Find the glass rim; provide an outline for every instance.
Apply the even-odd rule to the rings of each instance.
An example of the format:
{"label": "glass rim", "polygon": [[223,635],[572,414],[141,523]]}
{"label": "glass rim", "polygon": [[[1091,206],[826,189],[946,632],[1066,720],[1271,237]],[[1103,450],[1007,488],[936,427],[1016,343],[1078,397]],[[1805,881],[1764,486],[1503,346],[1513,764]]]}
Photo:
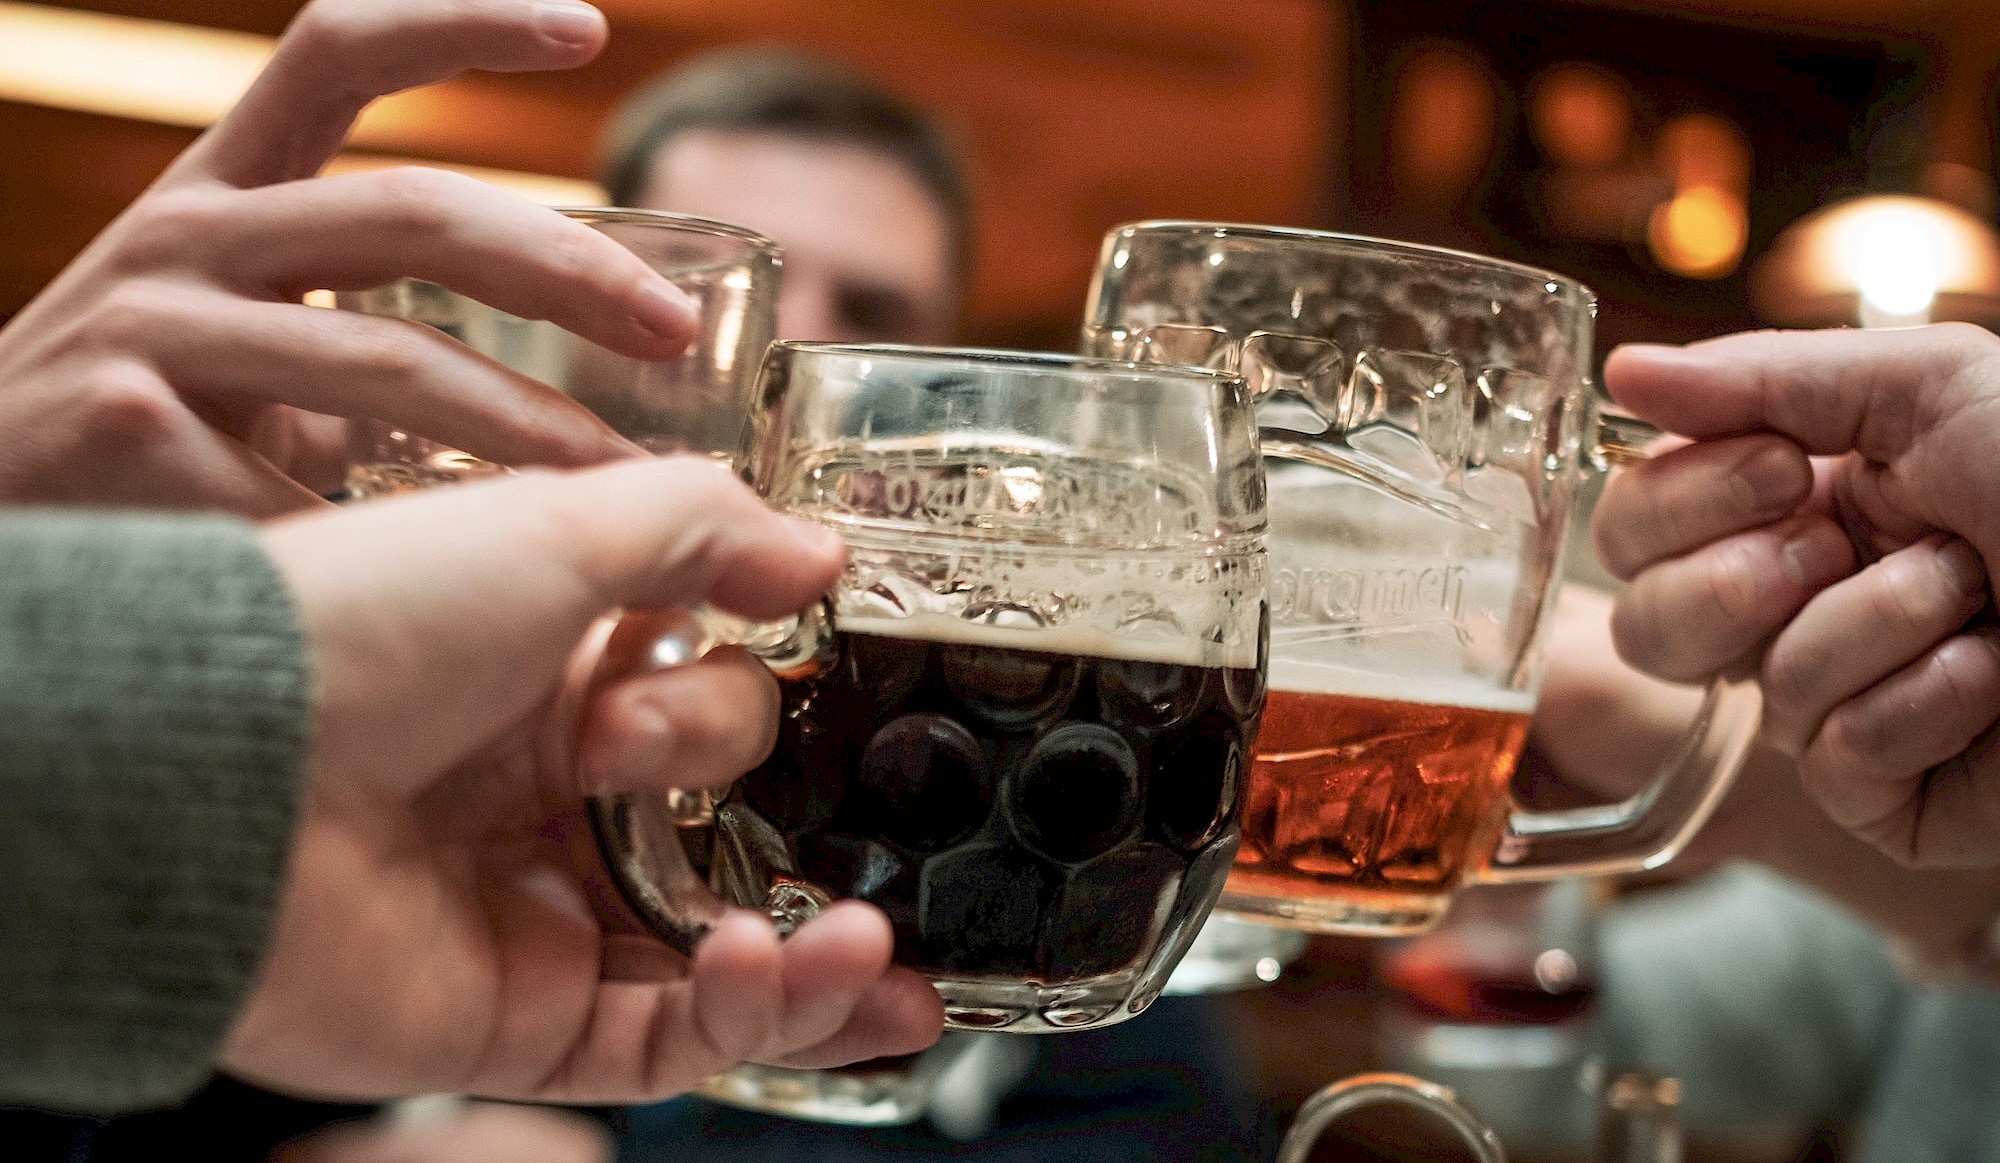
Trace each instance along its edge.
{"label": "glass rim", "polygon": [[1547,284],[1557,284],[1581,295],[1588,304],[1596,304],[1598,295],[1585,283],[1554,271],[1488,255],[1446,247],[1371,236],[1306,228],[1183,219],[1146,219],[1119,224],[1107,231],[1106,239],[1139,233],[1200,234],[1268,241],[1330,243],[1416,258],[1447,261],[1458,264],[1504,271]]}
{"label": "glass rim", "polygon": [[1240,373],[1189,365],[1151,363],[1062,352],[972,347],[782,340],[771,343],[772,354],[781,350],[803,354],[889,360],[900,363],[938,367],[955,365],[968,370],[1067,372],[1099,376],[1109,374],[1136,379],[1177,380],[1189,383],[1240,384],[1244,381]]}
{"label": "glass rim", "polygon": [[729,222],[683,213],[645,209],[604,206],[555,206],[549,208],[575,220],[666,227],[733,238],[774,256],[782,254],[782,247],[770,237],[748,228]]}

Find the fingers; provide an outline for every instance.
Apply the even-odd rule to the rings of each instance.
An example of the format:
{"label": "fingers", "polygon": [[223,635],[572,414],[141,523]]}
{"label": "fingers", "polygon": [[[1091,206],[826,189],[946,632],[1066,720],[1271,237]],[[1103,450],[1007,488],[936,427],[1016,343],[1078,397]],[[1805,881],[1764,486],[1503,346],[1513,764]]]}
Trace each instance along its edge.
{"label": "fingers", "polygon": [[123,357],[87,363],[52,382],[19,384],[11,396],[14,423],[0,461],[0,491],[13,503],[71,503],[226,512],[256,518],[327,508],[324,501],[280,472],[243,442],[206,424],[189,410],[156,369]]}
{"label": "fingers", "polygon": [[1985,572],[1974,549],[1964,541],[1935,537],[1895,552],[1813,597],[1771,644],[1762,666],[1761,681],[1765,698],[1762,729],[1766,741],[1788,755],[1801,754],[1831,709],[1912,663],[1962,626],[1984,603]]}
{"label": "fingers", "polygon": [[611,687],[592,703],[579,745],[577,764],[581,784],[597,792],[625,791],[645,787],[722,787],[767,758],[775,741],[779,700],[777,685],[768,668],[741,648],[723,647],[690,664],[641,675]]}
{"label": "fingers", "polygon": [[1951,638],[1908,667],[1833,710],[1800,759],[1800,771],[1808,789],[1834,819],[1904,864],[1944,867],[2000,864],[2000,751],[1994,747],[1994,722],[2000,715],[2000,631],[1986,628]]}
{"label": "fingers", "polygon": [[542,513],[554,560],[566,562],[598,589],[606,606],[670,607],[708,603],[752,619],[772,619],[799,612],[831,587],[846,556],[838,535],[825,527],[774,513],[731,476],[726,466],[700,458],[683,456],[629,463],[576,475],[559,495],[552,492]]}
{"label": "fingers", "polygon": [[1699,682],[1727,668],[1781,628],[1812,596],[1854,570],[1853,550],[1841,528],[1826,517],[1803,514],[1780,523],[1724,539],[1685,556],[1664,561],[1639,574],[1619,597],[1612,615],[1613,640],[1621,657],[1642,671],[1673,681]]}
{"label": "fingers", "polygon": [[709,602],[751,618],[770,619],[804,608],[831,587],[845,554],[836,534],[771,512],[715,461],[677,457],[639,460],[570,475],[534,474],[395,498],[266,527],[263,544],[294,593],[318,687],[315,780],[354,780],[401,794],[417,792],[509,725],[521,722],[552,696],[572,652],[593,620],[626,606],[675,607]]}
{"label": "fingers", "polygon": [[934,1044],[942,1030],[943,1006],[937,991],[920,973],[894,965],[866,990],[846,1024],[825,1040],[801,1049],[762,1060],[770,1064],[805,1069],[824,1069],[882,1057],[914,1053]]}
{"label": "fingers", "polygon": [[224,410],[280,403],[323,414],[374,419],[507,466],[581,466],[634,455],[639,451],[570,397],[478,354],[433,329],[413,323],[289,304],[249,302],[218,295],[193,295],[184,304],[127,320],[130,326],[151,332],[157,368],[180,390]]}
{"label": "fingers", "polygon": [[747,1060],[833,1065],[920,1050],[936,1039],[942,1024],[942,1003],[928,982],[911,970],[888,965],[893,944],[887,919],[871,906],[849,900],[836,903],[781,943],[768,921],[744,910],[732,911],[702,941],[680,981],[608,981],[600,985],[591,1017],[565,1060],[534,1095],[564,1101],[643,1101],[664,1097]]}
{"label": "fingers", "polygon": [[244,193],[176,195],[153,214],[166,219],[160,234],[205,229],[211,271],[252,294],[292,301],[316,287],[339,290],[375,287],[405,275],[439,283],[518,317],[549,320],[588,339],[637,358],[670,359],[683,352],[696,324],[694,301],[627,248],[595,229],[487,183],[444,171],[411,167],[288,183]]}
{"label": "fingers", "polygon": [[[740,1053],[750,1060],[834,1066],[874,1057],[914,1052],[934,1042],[942,1028],[943,1006],[934,988],[915,971],[889,966],[894,941],[887,920],[877,909],[857,901],[841,901],[801,927],[782,943],[781,974],[784,1001],[761,1043]],[[693,971],[698,1004],[712,1004],[703,986],[703,943]]]}
{"label": "fingers", "polygon": [[590,5],[563,0],[322,0],[307,7],[288,28],[269,64],[230,113],[197,143],[170,171],[168,181],[208,178],[244,188],[310,176],[334,153],[360,111],[376,97],[449,78],[466,70],[525,71],[574,67],[594,57],[606,39],[603,17]]}
{"label": "fingers", "polygon": [[1759,434],[1679,447],[1642,463],[1618,470],[1607,482],[1593,520],[1597,549],[1606,568],[1616,577],[1629,581],[1639,570],[1665,558],[1684,554],[1721,538],[1770,524],[1798,509],[1808,498],[1815,483],[1811,463],[1797,443],[1776,435]]}
{"label": "fingers", "polygon": [[1961,324],[1916,329],[1742,334],[1682,347],[1631,345],[1616,349],[1605,362],[1606,391],[1634,414],[1669,431],[1700,438],[1767,428],[1795,438],[1817,455],[1857,451],[1874,460],[1889,460],[1927,425],[1919,420],[1938,403],[1924,389],[1949,382],[1971,365],[2000,359],[2000,341],[1980,328]]}

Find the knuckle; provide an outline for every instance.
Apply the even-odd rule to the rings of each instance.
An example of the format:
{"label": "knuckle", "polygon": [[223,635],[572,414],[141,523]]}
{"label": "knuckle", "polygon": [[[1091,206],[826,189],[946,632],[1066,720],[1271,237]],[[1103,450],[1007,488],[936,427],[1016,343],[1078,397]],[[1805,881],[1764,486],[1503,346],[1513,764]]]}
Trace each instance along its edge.
{"label": "knuckle", "polygon": [[103,320],[116,334],[134,337],[149,344],[157,343],[164,337],[175,335],[190,309],[190,296],[186,288],[167,285],[156,279],[129,279],[107,293],[102,304]]}
{"label": "knuckle", "polygon": [[227,210],[216,191],[193,185],[157,191],[142,198],[131,208],[124,223],[121,251],[127,268],[150,268],[184,263],[198,241],[211,239],[222,226]]}
{"label": "knuckle", "polygon": [[462,213],[462,204],[470,193],[480,192],[476,180],[446,171],[418,166],[404,166],[385,170],[369,176],[367,183],[377,214],[389,227],[415,234],[433,234],[451,229]]}
{"label": "knuckle", "polygon": [[1611,627],[1614,647],[1621,658],[1642,672],[1671,678],[1672,662],[1666,647],[1667,636],[1663,633],[1663,621],[1654,587],[1641,584],[1628,589],[1614,605]]}
{"label": "knuckle", "polygon": [[134,363],[118,362],[99,367],[90,377],[81,395],[89,419],[88,430],[99,440],[123,444],[148,442],[176,429],[183,410],[175,393],[150,369]]}
{"label": "knuckle", "polygon": [[359,382],[392,385],[403,389],[423,379],[433,359],[438,338],[418,324],[387,319],[368,321],[380,325],[346,329],[338,359],[347,374],[355,376]]}
{"label": "knuckle", "polygon": [[1811,707],[1820,695],[1818,679],[1826,673],[1826,651],[1818,644],[1809,645],[1786,641],[1781,641],[1773,646],[1763,661],[1758,681],[1771,708],[1790,710]]}
{"label": "knuckle", "polygon": [[1927,668],[1928,678],[1942,701],[1950,707],[1953,717],[1967,724],[1983,729],[2000,710],[2000,669],[1996,669],[1993,651],[1979,641],[1959,640],[1946,643],[1933,653]]}
{"label": "knuckle", "polygon": [[1732,630],[1746,626],[1756,620],[1768,589],[1763,581],[1772,571],[1763,567],[1751,545],[1739,544],[1726,547],[1709,561],[1698,561],[1691,563],[1698,579],[1701,604],[1722,628]]}
{"label": "knuckle", "polygon": [[566,280],[595,283],[611,272],[620,270],[633,257],[624,248],[612,244],[607,248],[608,239],[582,223],[553,215],[554,223],[542,251],[544,264],[553,275]]}

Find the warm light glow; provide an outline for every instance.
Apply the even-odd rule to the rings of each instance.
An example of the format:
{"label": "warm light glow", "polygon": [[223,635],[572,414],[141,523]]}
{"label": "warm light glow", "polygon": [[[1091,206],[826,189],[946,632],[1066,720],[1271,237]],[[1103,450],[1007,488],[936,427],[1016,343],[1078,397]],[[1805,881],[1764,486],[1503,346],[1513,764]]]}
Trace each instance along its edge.
{"label": "warm light glow", "polygon": [[266,61],[275,41],[263,36],[67,10],[0,0],[0,99],[187,127],[207,127],[234,103]]}
{"label": "warm light glow", "polygon": [[2000,322],[2000,241],[1989,224],[1948,203],[1906,195],[1876,195],[1849,200],[1811,214],[1784,230],[1760,265],[1751,287],[1760,311],[1768,321],[1785,325],[1836,325],[1905,326],[1946,319],[1966,319],[1992,325]]}
{"label": "warm light glow", "polygon": [[1749,189],[1751,163],[1749,146],[1740,131],[1727,120],[1708,114],[1692,114],[1675,118],[1661,127],[1656,144],[1657,165],[1679,191],[1704,186],[1741,193]]}
{"label": "warm light glow", "polygon": [[1719,278],[1733,271],[1741,259],[1747,239],[1747,218],[1744,203],[1737,194],[1706,185],[1681,191],[1654,209],[1648,225],[1648,243],[1658,263],[1669,272],[1693,278]]}
{"label": "warm light glow", "polygon": [[[267,61],[275,42],[272,38],[155,21],[95,14],[0,0],[0,99],[188,128],[205,128],[221,118]],[[332,174],[415,164],[451,169],[512,190],[544,205],[600,205],[604,200],[601,189],[592,183],[535,174],[414,159],[344,154],[326,168]],[[399,104],[392,98],[375,106],[393,113]]]}
{"label": "warm light glow", "polygon": [[1493,80],[1478,61],[1452,46],[1431,46],[1416,52],[1403,71],[1395,99],[1391,157],[1399,193],[1439,204],[1454,200],[1481,172],[1491,151],[1498,99]]}
{"label": "warm light glow", "polygon": [[1580,168],[1603,168],[1618,162],[1626,153],[1631,135],[1633,112],[1630,94],[1617,78],[1594,65],[1572,62],[1553,66],[1536,79],[1531,91],[1529,122],[1536,144],[1549,159],[1558,165]]}
{"label": "warm light glow", "polygon": [[1838,242],[1840,254],[1861,295],[1863,322],[1875,325],[1918,325],[1929,321],[1929,311],[1937,298],[1942,252],[1947,243],[1933,218],[1911,206],[1891,203],[1848,220]]}

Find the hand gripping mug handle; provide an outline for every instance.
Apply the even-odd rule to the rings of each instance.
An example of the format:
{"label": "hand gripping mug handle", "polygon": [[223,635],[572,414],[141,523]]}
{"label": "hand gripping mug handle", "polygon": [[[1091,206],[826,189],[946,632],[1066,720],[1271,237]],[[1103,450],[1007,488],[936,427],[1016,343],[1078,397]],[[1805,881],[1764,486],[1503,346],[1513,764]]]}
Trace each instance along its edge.
{"label": "hand gripping mug handle", "polygon": [[[833,896],[799,874],[781,837],[759,818],[705,792],[663,787],[602,793],[585,788],[587,812],[600,855],[622,900],[658,938],[687,955],[734,903],[766,913],[783,937],[830,905]],[[829,637],[830,614],[822,603],[798,617],[759,625],[705,608],[689,612],[630,611],[598,621],[573,655],[556,722],[570,724],[569,740],[578,737],[590,698],[611,682],[692,662],[717,645],[740,644],[779,673],[813,664]],[[689,853],[690,838],[708,847],[710,874],[699,873]]]}
{"label": "hand gripping mug handle", "polygon": [[1364,1108],[1385,1103],[1413,1107],[1434,1117],[1451,1129],[1478,1163],[1505,1163],[1505,1153],[1498,1139],[1486,1125],[1459,1104],[1451,1089],[1412,1076],[1392,1073],[1366,1073],[1338,1081],[1312,1095],[1302,1105],[1276,1152],[1275,1163],[1305,1163],[1313,1147],[1329,1125]]}
{"label": "hand gripping mug handle", "polygon": [[[1513,810],[1495,852],[1476,878],[1486,882],[1544,879],[1557,874],[1598,875],[1657,868],[1677,856],[1710,817],[1730,787],[1751,743],[1761,716],[1761,694],[1752,678],[1723,675],[1713,679],[1678,748],[1649,784],[1632,797],[1617,803],[1556,811]],[[1590,460],[1597,472],[1645,460],[1660,431],[1593,396],[1586,430],[1592,433]]]}

